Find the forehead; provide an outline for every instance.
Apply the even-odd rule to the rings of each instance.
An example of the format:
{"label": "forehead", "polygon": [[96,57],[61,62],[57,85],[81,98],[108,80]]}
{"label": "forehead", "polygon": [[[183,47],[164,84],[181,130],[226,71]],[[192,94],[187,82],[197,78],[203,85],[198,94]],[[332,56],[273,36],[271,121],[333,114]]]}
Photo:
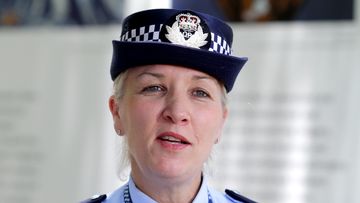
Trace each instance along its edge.
{"label": "forehead", "polygon": [[138,78],[142,76],[150,75],[164,78],[167,77],[175,76],[179,79],[182,75],[183,77],[191,79],[193,78],[204,79],[214,80],[217,84],[219,82],[213,77],[203,72],[189,68],[180,66],[168,65],[157,64],[155,65],[149,65],[134,67],[130,69],[128,69],[128,77],[133,78]]}

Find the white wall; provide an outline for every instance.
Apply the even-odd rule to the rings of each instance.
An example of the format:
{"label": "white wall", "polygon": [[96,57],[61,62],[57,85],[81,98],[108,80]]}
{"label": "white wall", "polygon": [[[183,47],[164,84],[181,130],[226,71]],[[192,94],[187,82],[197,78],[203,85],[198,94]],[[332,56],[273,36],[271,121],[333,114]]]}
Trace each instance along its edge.
{"label": "white wall", "polygon": [[360,75],[357,62],[360,52],[359,26],[350,22],[339,22],[337,23],[304,23],[236,26],[236,54],[249,56],[249,62],[241,73],[230,99],[231,114],[218,155],[217,166],[228,165],[225,169],[216,168],[219,172],[215,177],[215,183],[225,187],[232,187],[257,198],[261,202],[343,202],[359,202],[359,196],[355,191],[359,186],[359,128],[358,124],[360,109],[357,105],[360,101],[359,81]]}
{"label": "white wall", "polygon": [[172,2],[171,0],[140,0],[134,1],[128,0],[124,0],[125,16],[126,16],[135,12],[148,9],[159,8],[171,8]]}

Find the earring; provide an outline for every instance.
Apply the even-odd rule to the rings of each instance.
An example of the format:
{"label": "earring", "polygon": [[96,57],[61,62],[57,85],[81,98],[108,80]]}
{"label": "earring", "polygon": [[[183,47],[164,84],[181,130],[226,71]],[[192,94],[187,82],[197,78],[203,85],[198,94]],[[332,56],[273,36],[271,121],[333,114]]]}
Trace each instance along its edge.
{"label": "earring", "polygon": [[116,132],[119,136],[122,136],[123,134],[123,132],[119,129],[117,129]]}
{"label": "earring", "polygon": [[218,137],[215,141],[215,144],[218,144],[219,143],[219,139]]}

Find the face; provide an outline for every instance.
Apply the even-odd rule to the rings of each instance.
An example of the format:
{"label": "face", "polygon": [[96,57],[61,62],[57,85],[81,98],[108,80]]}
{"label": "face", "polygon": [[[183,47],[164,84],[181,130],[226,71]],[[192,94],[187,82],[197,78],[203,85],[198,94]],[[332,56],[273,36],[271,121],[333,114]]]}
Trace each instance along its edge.
{"label": "face", "polygon": [[222,102],[222,86],[212,77],[204,73],[195,70],[177,66],[167,65],[148,65],[129,69],[124,82],[124,95],[117,103],[114,97],[110,98],[110,108],[113,115],[115,128],[120,129],[127,137],[133,175],[140,174],[149,177],[173,178],[192,175],[200,173],[204,163],[207,159],[215,142],[220,136],[227,112]]}

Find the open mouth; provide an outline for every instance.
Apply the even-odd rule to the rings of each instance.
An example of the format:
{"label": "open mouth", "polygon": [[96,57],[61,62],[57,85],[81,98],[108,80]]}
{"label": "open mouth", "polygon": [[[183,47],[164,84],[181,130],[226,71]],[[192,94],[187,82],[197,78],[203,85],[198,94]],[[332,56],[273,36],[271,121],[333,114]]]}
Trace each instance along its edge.
{"label": "open mouth", "polygon": [[186,144],[190,144],[188,141],[182,140],[175,137],[169,136],[161,136],[157,138],[160,139],[160,140],[169,142],[173,143]]}
{"label": "open mouth", "polygon": [[173,144],[178,144],[187,145],[191,144],[186,138],[178,134],[170,132],[165,132],[167,133],[161,133],[157,138],[158,140],[166,142]]}

